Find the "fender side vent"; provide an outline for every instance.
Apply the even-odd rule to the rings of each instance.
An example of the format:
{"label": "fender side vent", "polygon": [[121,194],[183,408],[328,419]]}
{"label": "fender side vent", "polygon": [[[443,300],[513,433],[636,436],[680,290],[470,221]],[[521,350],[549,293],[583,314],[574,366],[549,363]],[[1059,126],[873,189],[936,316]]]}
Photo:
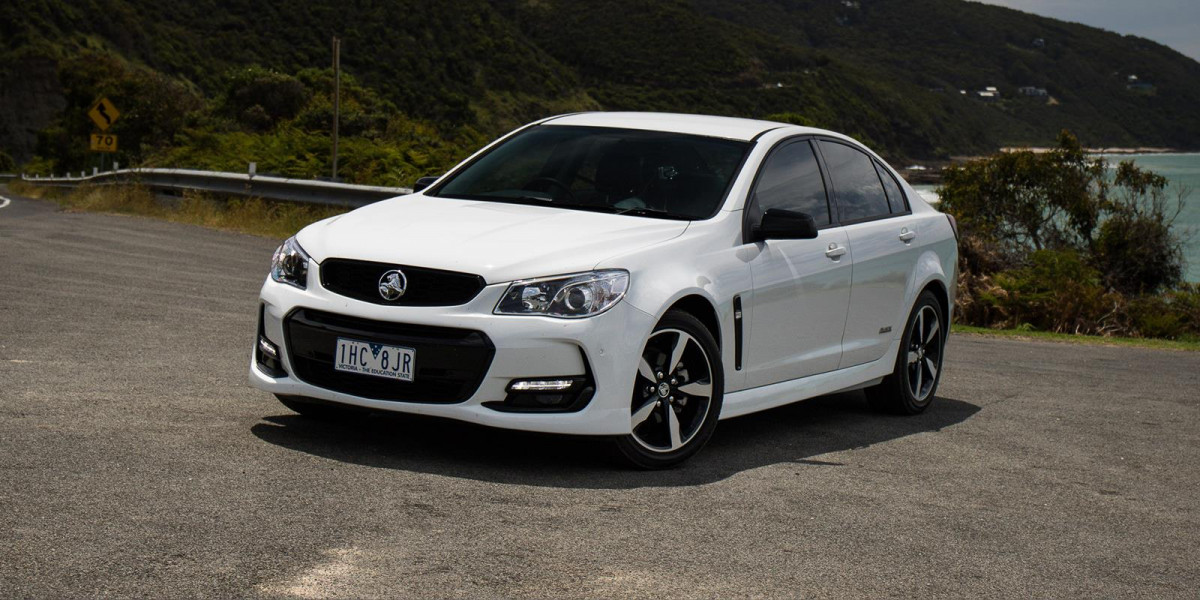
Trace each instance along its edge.
{"label": "fender side vent", "polygon": [[743,320],[742,303],[740,295],[733,297],[734,321],[734,355],[735,369],[741,371],[743,363]]}

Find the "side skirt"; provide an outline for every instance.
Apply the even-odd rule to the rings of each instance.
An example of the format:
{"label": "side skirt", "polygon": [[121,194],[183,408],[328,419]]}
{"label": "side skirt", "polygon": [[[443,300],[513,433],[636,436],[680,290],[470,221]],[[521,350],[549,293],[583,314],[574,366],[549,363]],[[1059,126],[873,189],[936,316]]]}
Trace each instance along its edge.
{"label": "side skirt", "polygon": [[896,356],[894,349],[875,361],[847,368],[754,388],[728,393],[724,397],[720,419],[732,418],[770,409],[810,398],[845,391],[850,391],[874,385],[892,371]]}

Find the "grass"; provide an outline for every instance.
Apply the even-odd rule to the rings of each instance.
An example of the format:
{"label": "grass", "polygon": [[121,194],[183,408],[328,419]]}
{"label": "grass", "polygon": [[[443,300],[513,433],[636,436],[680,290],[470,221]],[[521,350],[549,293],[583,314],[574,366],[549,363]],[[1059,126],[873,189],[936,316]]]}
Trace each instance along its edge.
{"label": "grass", "polygon": [[13,182],[8,186],[14,193],[54,201],[67,210],[74,210],[143,216],[223,230],[277,238],[286,238],[313,222],[348,211],[348,208],[265,200],[258,198],[235,198],[223,199],[199,192],[187,191],[176,201],[160,201],[146,188],[135,186],[86,186],[70,190],[32,185],[24,182]]}
{"label": "grass", "polygon": [[1108,337],[1016,329],[994,329],[982,327],[954,324],[952,328],[952,333],[1017,339],[1079,344],[1097,345],[1190,351],[1200,351],[1200,339],[1175,340],[1152,338]]}

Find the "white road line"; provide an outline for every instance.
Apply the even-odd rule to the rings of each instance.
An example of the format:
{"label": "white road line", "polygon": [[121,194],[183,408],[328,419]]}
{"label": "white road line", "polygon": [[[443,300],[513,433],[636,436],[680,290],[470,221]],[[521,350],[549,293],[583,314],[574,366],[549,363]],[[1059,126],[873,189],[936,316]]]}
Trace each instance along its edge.
{"label": "white road line", "polygon": [[7,198],[0,196],[0,208],[3,208],[9,205],[11,201]]}

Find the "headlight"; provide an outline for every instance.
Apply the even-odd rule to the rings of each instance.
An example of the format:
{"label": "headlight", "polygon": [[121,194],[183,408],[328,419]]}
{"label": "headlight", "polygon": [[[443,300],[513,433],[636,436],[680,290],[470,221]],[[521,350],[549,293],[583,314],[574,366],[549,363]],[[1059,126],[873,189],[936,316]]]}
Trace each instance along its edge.
{"label": "headlight", "polygon": [[276,250],[272,258],[271,277],[274,281],[291,285],[302,289],[306,289],[308,262],[310,258],[292,236],[284,241]]}
{"label": "headlight", "polygon": [[628,287],[629,273],[623,270],[603,270],[549,278],[512,282],[494,310],[495,314],[527,315],[542,315],[561,318],[580,318],[599,314],[614,306],[624,295]]}

